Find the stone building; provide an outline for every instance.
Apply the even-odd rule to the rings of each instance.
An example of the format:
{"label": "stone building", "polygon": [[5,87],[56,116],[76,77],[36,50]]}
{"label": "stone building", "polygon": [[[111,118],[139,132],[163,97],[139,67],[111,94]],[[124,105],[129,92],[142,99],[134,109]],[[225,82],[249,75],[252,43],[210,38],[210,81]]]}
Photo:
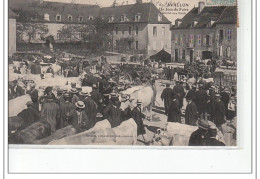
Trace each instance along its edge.
{"label": "stone building", "polygon": [[236,61],[237,44],[237,6],[205,6],[205,2],[199,2],[198,7],[195,7],[187,14],[181,19],[176,19],[175,24],[171,29],[172,35],[172,60],[176,62],[183,62],[185,61],[192,62],[195,60],[207,59],[232,60]]}
{"label": "stone building", "polygon": [[61,35],[60,31],[65,29],[69,26],[74,26],[73,30],[70,30],[68,40],[73,40],[78,41],[82,40],[82,33],[75,30],[81,28],[86,29],[93,25],[93,21],[98,18],[100,18],[109,24],[111,40],[109,50],[110,51],[126,53],[138,53],[152,55],[163,49],[170,53],[171,51],[171,35],[170,26],[171,22],[159,11],[153,3],[144,3],[140,0],[137,0],[135,4],[123,5],[119,6],[115,3],[110,7],[101,8],[97,5],[91,5],[67,3],[49,2],[41,0],[27,0],[30,2],[25,2],[19,5],[16,3],[11,3],[10,7],[15,10],[19,9],[19,10],[26,13],[25,17],[22,14],[18,21],[18,28],[25,28],[26,23],[33,24],[32,32],[23,33],[17,38],[24,42],[37,43],[44,43],[44,37],[52,36],[56,43],[64,43],[64,36]]}

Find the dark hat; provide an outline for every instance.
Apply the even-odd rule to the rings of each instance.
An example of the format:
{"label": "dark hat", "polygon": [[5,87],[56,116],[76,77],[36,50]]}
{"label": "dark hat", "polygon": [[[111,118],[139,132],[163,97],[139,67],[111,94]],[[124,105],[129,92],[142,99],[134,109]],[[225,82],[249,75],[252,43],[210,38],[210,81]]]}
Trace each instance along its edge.
{"label": "dark hat", "polygon": [[198,120],[196,123],[198,127],[206,130],[209,128],[209,124],[208,121],[201,119],[203,120]]}
{"label": "dark hat", "polygon": [[32,106],[33,104],[33,102],[31,101],[29,101],[25,104],[28,106]]}
{"label": "dark hat", "polygon": [[76,86],[76,83],[71,83],[71,86]]}
{"label": "dark hat", "polygon": [[19,82],[16,80],[14,80],[13,83],[16,84]]}
{"label": "dark hat", "polygon": [[166,83],[166,87],[170,87],[170,84],[168,83]]}
{"label": "dark hat", "polygon": [[53,99],[52,95],[47,95],[46,98],[48,100],[52,100]]}
{"label": "dark hat", "polygon": [[58,94],[62,94],[63,92],[63,90],[62,89],[58,89],[57,92]]}
{"label": "dark hat", "polygon": [[71,93],[76,94],[78,93],[78,90],[76,88],[72,88],[71,91]]}
{"label": "dark hat", "polygon": [[142,103],[141,101],[137,100],[136,104],[139,105],[143,104]]}

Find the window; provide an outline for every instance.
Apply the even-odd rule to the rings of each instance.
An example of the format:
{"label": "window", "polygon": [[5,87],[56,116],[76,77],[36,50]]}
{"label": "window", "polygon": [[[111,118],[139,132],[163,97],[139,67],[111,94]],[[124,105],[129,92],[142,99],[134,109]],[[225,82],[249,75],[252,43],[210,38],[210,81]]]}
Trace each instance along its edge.
{"label": "window", "polygon": [[141,17],[141,14],[137,14],[136,16],[135,14],[135,21],[139,21]]}
{"label": "window", "polygon": [[109,22],[113,22],[114,20],[114,16],[110,16],[109,18]]}
{"label": "window", "polygon": [[223,46],[220,46],[219,49],[219,56],[223,56]]}
{"label": "window", "polygon": [[225,31],[221,30],[219,32],[219,42],[221,43],[224,38],[224,32]]}
{"label": "window", "polygon": [[131,49],[131,41],[128,41],[128,49]]}
{"label": "window", "polygon": [[208,35],[206,35],[206,45],[210,45],[210,36]]}
{"label": "window", "polygon": [[157,27],[153,27],[153,36],[156,37],[157,35]]}
{"label": "window", "polygon": [[135,44],[135,49],[138,50],[139,49],[139,45],[137,40]]}
{"label": "window", "polygon": [[93,16],[90,15],[89,18],[89,20],[93,20]]}
{"label": "window", "polygon": [[179,38],[178,34],[175,34],[175,44],[178,44]]}
{"label": "window", "polygon": [[201,35],[197,35],[197,44],[200,45],[201,45]]}
{"label": "window", "polygon": [[136,35],[138,35],[139,29],[137,25],[136,28]]}
{"label": "window", "polygon": [[45,21],[49,21],[50,19],[49,18],[49,14],[45,13],[44,15],[44,19]]}
{"label": "window", "polygon": [[194,42],[194,35],[190,35],[189,38],[189,44],[193,46]]}
{"label": "window", "polygon": [[130,27],[132,26],[129,26],[128,31],[129,35],[131,35],[132,28]]}
{"label": "window", "polygon": [[59,33],[57,33],[57,39],[61,39],[61,34]]}
{"label": "window", "polygon": [[79,18],[79,22],[82,22],[83,21],[83,17],[81,15]]}
{"label": "window", "polygon": [[165,27],[162,27],[162,33],[164,37],[165,35]]}
{"label": "window", "polygon": [[231,57],[231,47],[227,47],[226,52],[226,57]]}
{"label": "window", "polygon": [[200,51],[198,49],[197,53],[197,57],[200,57]]}
{"label": "window", "polygon": [[185,55],[186,57],[185,53],[185,49],[183,49],[182,55],[182,59],[185,59]]}
{"label": "window", "polygon": [[162,20],[162,14],[159,13],[158,16],[158,21],[161,22]]}
{"label": "window", "polygon": [[70,15],[68,15],[68,21],[72,21],[72,16]]}
{"label": "window", "polygon": [[126,20],[126,15],[122,15],[121,18],[121,22],[125,22]]}
{"label": "window", "polygon": [[183,44],[183,37],[184,36],[180,35],[179,42],[181,44]]}
{"label": "window", "polygon": [[56,15],[56,21],[61,21],[61,15],[57,14],[59,15]]}
{"label": "window", "polygon": [[232,39],[232,30],[227,30],[227,39],[230,40]]}
{"label": "window", "polygon": [[118,33],[118,27],[116,27],[115,30],[116,36]]}

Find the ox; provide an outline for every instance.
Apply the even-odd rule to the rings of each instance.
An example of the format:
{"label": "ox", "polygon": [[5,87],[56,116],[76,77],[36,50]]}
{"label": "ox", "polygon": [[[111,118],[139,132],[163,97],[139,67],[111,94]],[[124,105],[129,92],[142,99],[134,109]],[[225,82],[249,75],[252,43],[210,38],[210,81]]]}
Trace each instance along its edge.
{"label": "ox", "polygon": [[43,121],[39,121],[41,122],[37,122],[29,126],[22,130],[10,135],[8,138],[9,144],[32,144],[34,140],[42,139],[46,137],[51,135],[51,129],[50,125],[47,122]]}
{"label": "ox", "polygon": [[[152,108],[154,104],[156,97],[156,91],[155,87],[149,86],[135,86],[137,87],[130,88],[120,93],[121,94],[120,98],[121,104],[120,108],[123,110],[124,110],[129,106],[133,104],[136,104],[137,100],[142,102],[142,107],[144,112],[145,110],[147,119],[151,119],[152,117]],[[133,101],[131,103],[129,99],[133,99]]]}
{"label": "ox", "polygon": [[[190,137],[193,132],[199,128],[196,126],[192,126],[184,124],[171,122],[167,122],[169,123],[166,123],[166,127],[163,129],[159,129],[157,130],[157,134],[155,134],[152,141],[152,145],[167,146],[188,146],[189,140]],[[223,134],[218,129],[217,135],[218,133],[219,140],[225,144]]]}
{"label": "ox", "polygon": [[35,144],[47,144],[54,140],[56,140],[69,136],[76,134],[76,129],[72,126],[70,125],[56,131],[56,132],[49,136],[43,139],[33,141],[32,143]]}
{"label": "ox", "polygon": [[137,140],[137,126],[134,120],[133,119],[129,119],[129,120],[122,122],[118,127],[112,128],[111,127],[110,123],[106,120],[101,121],[96,124],[93,128],[89,130],[72,136],[66,137],[62,139],[50,142],[49,144],[52,145],[113,145],[135,145]]}

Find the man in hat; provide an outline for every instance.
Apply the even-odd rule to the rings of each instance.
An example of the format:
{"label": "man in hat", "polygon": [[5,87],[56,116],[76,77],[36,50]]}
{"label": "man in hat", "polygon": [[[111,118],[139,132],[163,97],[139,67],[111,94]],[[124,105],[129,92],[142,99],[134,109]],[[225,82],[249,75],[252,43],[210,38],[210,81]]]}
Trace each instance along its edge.
{"label": "man in hat", "polygon": [[70,101],[70,97],[68,93],[66,93],[62,96],[64,96],[64,102],[60,103],[60,118],[57,122],[57,129],[61,129],[65,127],[68,123],[68,117],[71,111],[75,109],[76,108],[75,103],[71,103]]}
{"label": "man in hat", "polygon": [[199,84],[199,89],[195,94],[195,99],[194,101],[196,105],[200,118],[201,120],[203,117],[204,115],[204,119],[207,120],[207,106],[208,96],[206,92],[203,88],[203,85],[201,84]]}
{"label": "man in hat", "polygon": [[21,74],[20,68],[17,69],[14,65],[13,69],[14,67],[14,73]]}
{"label": "man in hat", "polygon": [[21,96],[25,94],[25,92],[22,87],[18,85],[18,81],[16,80],[14,80],[13,83],[13,90],[12,88],[14,98]]}
{"label": "man in hat", "polygon": [[196,124],[197,124],[198,128],[197,130],[192,133],[189,140],[189,144],[187,145],[192,146],[206,146],[207,144],[208,136],[208,132],[209,124],[207,120],[201,119],[203,120],[198,120]]}
{"label": "man in hat", "polygon": [[118,100],[116,98],[112,98],[111,96],[110,102],[111,101],[105,108],[103,111],[104,118],[108,120],[110,123],[112,128],[115,127],[119,126],[121,123],[121,117],[122,119],[121,114],[122,116],[121,111],[118,106]]}
{"label": "man in hat", "polygon": [[36,84],[34,83],[32,84],[31,85],[31,89],[29,93],[31,97],[31,99],[33,103],[33,107],[32,107],[38,114],[39,112],[39,107],[38,98],[39,98],[38,94],[38,90],[36,90]]}
{"label": "man in hat", "polygon": [[77,133],[80,133],[85,131],[93,127],[94,126],[92,122],[89,119],[85,112],[85,105],[83,101],[77,101],[79,102],[75,103],[76,109],[70,112],[69,117],[69,124],[73,126],[76,130]]}
{"label": "man in hat", "polygon": [[226,122],[225,119],[225,106],[223,102],[220,98],[221,98],[219,94],[216,94],[215,110],[215,113],[214,122],[219,129],[222,130],[222,126],[221,128],[222,124],[224,124]]}
{"label": "man in hat", "polygon": [[183,101],[185,94],[184,88],[183,87],[181,83],[180,84],[180,80],[179,82],[177,79],[176,84],[173,89],[173,92],[177,95],[177,99],[179,102],[179,108],[181,109],[183,105]]}
{"label": "man in hat", "polygon": [[192,87],[188,92],[186,96],[186,100],[193,100],[194,101],[196,96],[196,92],[197,86],[196,85],[192,85]]}
{"label": "man in hat", "polygon": [[41,119],[49,123],[51,127],[51,131],[53,134],[56,130],[56,124],[58,119],[60,119],[60,109],[58,105],[54,102],[53,97],[53,96],[49,94],[49,95],[46,96],[46,101],[43,105],[41,112]]}
{"label": "man in hat", "polygon": [[13,84],[14,83],[10,82],[8,84],[8,100],[10,100],[14,98],[13,89]]}
{"label": "man in hat", "polygon": [[131,116],[135,121],[137,125],[137,136],[142,135],[145,143],[146,141],[147,143],[147,138],[146,133],[143,122],[143,120],[146,116],[142,113],[142,109],[141,108],[142,102],[137,100],[136,104],[136,108],[135,106],[131,113]]}
{"label": "man in hat", "polygon": [[60,106],[61,103],[65,102],[63,94],[63,90],[62,89],[58,89],[57,92],[57,96],[55,102],[57,104]]}
{"label": "man in hat", "polygon": [[225,146],[225,144],[217,139],[218,135],[217,137],[217,130],[216,126],[210,126],[208,130],[208,138],[206,142],[206,145],[209,146]]}
{"label": "man in hat", "polygon": [[88,115],[89,121],[90,119],[93,123],[94,126],[96,122],[97,108],[97,104],[92,100],[91,95],[89,92],[83,90],[81,93],[80,93],[83,98],[82,102],[83,101],[85,105],[85,110],[87,117]]}
{"label": "man in hat", "polygon": [[76,88],[72,88],[70,92],[72,97],[71,99],[71,103],[74,104],[80,100],[78,94],[78,92]]}
{"label": "man in hat", "polygon": [[167,122],[177,122],[181,123],[181,114],[179,102],[177,98],[178,98],[176,94],[174,94],[173,97],[173,99],[169,108],[169,110]]}
{"label": "man in hat", "polygon": [[223,103],[224,103],[225,108],[225,112],[226,114],[228,110],[228,106],[230,99],[230,95],[229,97],[230,92],[228,88],[226,88],[223,90],[222,91],[220,94],[221,98],[220,98]]}
{"label": "man in hat", "polygon": [[90,93],[91,95],[91,97],[96,104],[97,104],[98,108],[98,113],[100,110],[100,109],[102,101],[102,96],[100,92],[99,92],[96,84],[93,84],[92,87],[92,92]]}
{"label": "man in hat", "polygon": [[50,73],[54,74],[54,70],[52,69],[52,65],[50,65],[46,72],[46,73]]}
{"label": "man in hat", "polygon": [[169,85],[167,82],[166,87],[163,91],[161,95],[162,102],[163,100],[164,102],[165,110],[165,114],[168,115],[169,111],[170,104],[171,104],[174,93],[172,89],[170,87],[170,83]]}
{"label": "man in hat", "polygon": [[32,107],[33,107],[33,102],[31,101],[29,101],[26,103],[27,109],[25,109],[18,114],[17,116],[21,117],[23,119],[24,123],[22,127],[23,128],[25,128],[38,121],[39,121],[39,117],[38,113],[35,112]]}
{"label": "man in hat", "polygon": [[210,119],[208,120],[213,121],[214,121],[215,111],[215,94],[216,96],[215,89],[216,89],[215,86],[211,86],[209,89],[208,100],[207,105],[208,103],[208,108],[207,112],[208,111],[210,115]]}
{"label": "man in hat", "polygon": [[129,99],[126,98],[128,97],[124,98],[129,101],[129,104],[127,108],[123,111],[122,112],[122,121],[125,121],[131,118],[132,116],[132,111],[134,108],[133,101],[135,100],[131,98]]}
{"label": "man in hat", "polygon": [[186,108],[185,115],[185,124],[189,125],[196,126],[196,122],[198,118],[198,114],[196,105],[192,99],[188,98],[187,99],[187,103],[188,103]]}

